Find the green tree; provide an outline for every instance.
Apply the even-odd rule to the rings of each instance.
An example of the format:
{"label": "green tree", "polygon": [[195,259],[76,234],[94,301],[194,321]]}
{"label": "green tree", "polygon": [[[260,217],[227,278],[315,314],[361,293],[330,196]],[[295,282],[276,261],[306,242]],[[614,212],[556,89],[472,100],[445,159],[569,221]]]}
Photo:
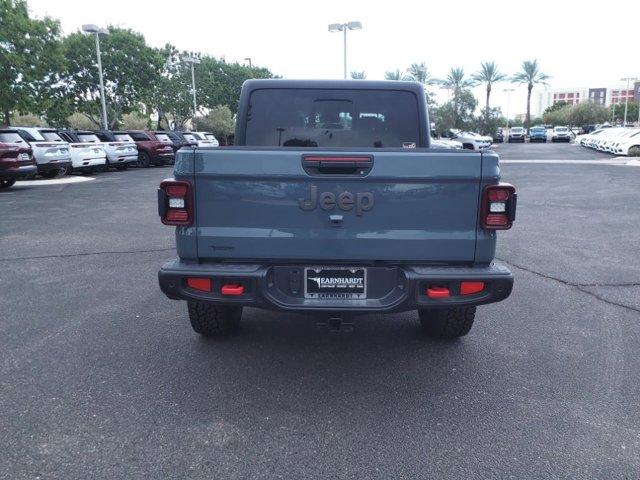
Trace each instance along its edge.
{"label": "green tree", "polygon": [[569,107],[567,119],[567,124],[574,126],[580,126],[605,122],[610,117],[610,113],[609,109],[601,105],[587,101]]}
{"label": "green tree", "polygon": [[366,79],[366,73],[363,71],[352,71],[350,74],[351,78],[354,79]]}
{"label": "green tree", "polygon": [[512,82],[527,85],[527,99],[526,116],[524,125],[528,134],[530,126],[530,107],[532,90],[536,84],[546,84],[546,81],[551,77],[541,71],[540,67],[536,59],[532,60],[526,60],[522,62],[521,70],[512,76]]}
{"label": "green tree", "polygon": [[146,129],[150,127],[150,118],[138,112],[131,112],[123,114],[118,124],[122,129],[127,130],[137,130]]}
{"label": "green tree", "polygon": [[485,128],[485,132],[487,135],[491,135],[500,127],[506,125],[506,118],[502,114],[502,110],[498,107],[488,109],[489,111],[488,120],[485,112],[481,115],[477,116],[471,128],[475,131],[479,131]]}
{"label": "green tree", "polygon": [[29,113],[24,114],[13,114],[10,120],[10,124],[28,127],[45,127],[49,125],[42,117]]}
{"label": "green tree", "polygon": [[452,68],[445,79],[440,82],[445,89],[452,90],[454,119],[455,128],[463,128],[463,125],[468,122],[469,118],[464,118],[464,111],[469,104],[469,96],[473,98],[475,104],[474,111],[478,103],[469,89],[476,84],[471,78],[467,78],[463,68]]}
{"label": "green tree", "polygon": [[[107,34],[101,37],[102,61],[107,109],[110,127],[116,126],[124,114],[140,109],[142,105],[149,104],[165,61],[161,51],[147,46],[143,36],[131,30],[110,26]],[[77,31],[63,39],[63,51],[68,63],[64,78],[72,104],[77,110],[91,118],[96,125],[100,125],[100,103],[99,76],[96,64],[96,55],[94,37]]]}
{"label": "green tree", "polygon": [[397,69],[393,71],[386,71],[384,75],[386,80],[401,80],[402,78],[402,72],[399,70],[401,69]]}
{"label": "green tree", "polygon": [[197,88],[197,98],[199,105],[205,108],[212,108],[217,105],[226,105],[234,114],[237,110],[238,102],[242,85],[247,79],[273,78],[273,74],[268,69],[254,66],[251,67],[237,63],[228,63],[222,59],[218,59],[208,56],[201,56],[201,63],[195,66],[195,72]]}
{"label": "green tree", "polygon": [[186,124],[194,115],[191,89],[192,85],[190,65],[182,61],[183,56],[198,56],[193,53],[181,52],[171,45],[167,44],[160,52],[165,60],[163,67],[153,86],[153,92],[148,108],[157,112],[157,129],[169,129],[172,123],[179,130],[183,129]]}
{"label": "green tree", "polygon": [[96,124],[87,116],[79,112],[75,112],[69,116],[65,119],[65,125],[72,129],[83,130],[93,129],[97,128]]}
{"label": "green tree", "polygon": [[[638,113],[638,108],[639,104],[636,102],[629,102],[627,109],[627,122],[632,123],[637,122],[639,118]],[[625,106],[624,102],[615,104],[613,107],[614,119],[615,122],[624,122],[624,116]],[[607,119],[611,120],[611,110],[607,109],[608,115],[603,121]]]}
{"label": "green tree", "polygon": [[563,109],[563,108],[569,104],[565,101],[558,101],[546,108],[544,112],[542,113],[549,113]]}
{"label": "green tree", "polygon": [[496,63],[492,61],[488,62],[481,62],[481,69],[472,75],[472,80],[478,83],[484,83],[486,87],[485,122],[483,127],[484,133],[492,133],[495,128],[489,128],[490,108],[490,97],[493,84],[502,81],[506,79],[506,75],[500,72]]}
{"label": "green tree", "polygon": [[569,113],[571,106],[567,104],[560,108],[549,111],[545,111],[543,114],[543,120],[544,124],[556,126],[557,125],[569,125]]}
{"label": "green tree", "polygon": [[444,132],[449,129],[454,128],[462,130],[473,129],[476,123],[474,113],[478,103],[472,92],[468,89],[461,89],[458,93],[456,98],[440,106],[434,107],[431,111],[431,117],[435,124],[439,132]]}
{"label": "green tree", "polygon": [[233,114],[227,105],[218,105],[210,110],[210,111],[205,117],[196,117],[194,120],[195,125],[198,130],[212,132],[219,140],[222,139],[228,140],[229,136],[234,133],[235,125]]}
{"label": "green tree", "polygon": [[50,102],[60,97],[60,85],[58,73],[61,69],[64,61],[60,51],[60,27],[57,21],[47,17],[41,20],[29,18],[27,3],[23,0],[0,0],[0,112],[4,126],[9,124],[12,112],[28,112],[43,114]]}
{"label": "green tree", "polygon": [[419,64],[417,63],[412,63],[410,67],[406,70],[417,82],[421,83],[426,86],[434,85],[437,81],[433,78],[426,65],[424,61]]}

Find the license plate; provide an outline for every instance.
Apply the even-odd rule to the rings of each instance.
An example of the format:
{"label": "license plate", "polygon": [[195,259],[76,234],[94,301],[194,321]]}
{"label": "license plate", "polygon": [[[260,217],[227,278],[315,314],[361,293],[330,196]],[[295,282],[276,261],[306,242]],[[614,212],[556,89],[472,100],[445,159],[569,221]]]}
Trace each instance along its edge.
{"label": "license plate", "polygon": [[305,298],[314,299],[366,299],[366,268],[352,267],[330,267],[328,268],[320,267],[305,268]]}

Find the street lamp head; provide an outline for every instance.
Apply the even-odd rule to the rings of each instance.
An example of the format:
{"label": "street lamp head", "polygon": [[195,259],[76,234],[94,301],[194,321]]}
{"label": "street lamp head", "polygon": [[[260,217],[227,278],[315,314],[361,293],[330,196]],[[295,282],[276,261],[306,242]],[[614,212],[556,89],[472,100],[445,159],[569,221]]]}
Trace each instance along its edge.
{"label": "street lamp head", "polygon": [[334,23],[336,24],[331,24],[327,27],[330,32],[334,32],[343,31],[345,27],[345,25],[343,24]]}
{"label": "street lamp head", "polygon": [[84,24],[83,26],[82,24],[82,29],[84,32],[91,33],[100,33],[101,29],[97,25],[91,24]]}
{"label": "street lamp head", "polygon": [[108,30],[104,28],[98,27],[97,25],[91,24],[85,24],[83,25],[82,26],[82,30],[87,33],[97,34],[100,35],[104,35],[108,34]]}
{"label": "street lamp head", "polygon": [[362,29],[362,23],[359,21],[352,21],[347,24],[349,30],[358,30]]}
{"label": "street lamp head", "polygon": [[187,63],[196,64],[200,64],[201,62],[199,58],[190,56],[184,56],[180,59],[184,62]]}

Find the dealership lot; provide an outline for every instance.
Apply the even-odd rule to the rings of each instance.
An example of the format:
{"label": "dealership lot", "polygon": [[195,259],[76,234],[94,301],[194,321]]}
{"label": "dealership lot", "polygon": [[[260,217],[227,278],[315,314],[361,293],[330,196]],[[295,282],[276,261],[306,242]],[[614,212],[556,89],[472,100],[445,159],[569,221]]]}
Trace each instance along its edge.
{"label": "dealership lot", "polygon": [[[0,436],[3,440],[0,469],[7,478],[138,478],[142,477],[241,478],[543,478],[636,478],[640,467],[640,300],[640,167],[609,164],[612,156],[567,144],[500,144],[494,148],[505,160],[503,178],[519,187],[517,226],[500,236],[497,258],[513,267],[516,282],[512,296],[504,302],[479,308],[474,330],[457,343],[436,342],[422,336],[415,313],[356,317],[353,332],[330,333],[312,317],[248,310],[240,333],[221,341],[206,341],[191,332],[184,303],[169,301],[158,289],[156,275],[160,263],[175,255],[172,229],[160,225],[156,212],[156,185],[171,172],[167,167],[103,174],[88,182],[18,185],[0,193],[3,214],[0,218],[0,347],[3,353],[0,369]],[[561,164],[566,160],[596,160],[603,164]],[[554,164],[508,162],[530,160],[559,160]]]}

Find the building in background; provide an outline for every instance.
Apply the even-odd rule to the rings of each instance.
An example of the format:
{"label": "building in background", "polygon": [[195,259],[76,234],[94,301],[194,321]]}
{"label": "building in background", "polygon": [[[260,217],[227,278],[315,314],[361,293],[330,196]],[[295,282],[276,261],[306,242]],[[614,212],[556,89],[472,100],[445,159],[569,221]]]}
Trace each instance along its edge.
{"label": "building in background", "polygon": [[607,88],[589,88],[588,95],[588,99],[592,102],[601,105],[606,105],[607,92]]}
{"label": "building in background", "polygon": [[532,115],[538,116],[542,115],[547,108],[552,105],[559,102],[565,102],[571,105],[574,105],[588,100],[607,107],[619,103],[624,103],[628,98],[628,101],[640,101],[640,80],[627,88],[626,84],[620,85],[589,87],[582,87],[558,89],[548,89],[538,92],[536,100],[532,102]]}

